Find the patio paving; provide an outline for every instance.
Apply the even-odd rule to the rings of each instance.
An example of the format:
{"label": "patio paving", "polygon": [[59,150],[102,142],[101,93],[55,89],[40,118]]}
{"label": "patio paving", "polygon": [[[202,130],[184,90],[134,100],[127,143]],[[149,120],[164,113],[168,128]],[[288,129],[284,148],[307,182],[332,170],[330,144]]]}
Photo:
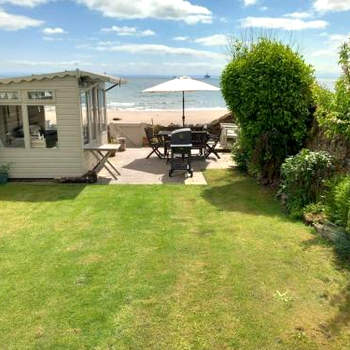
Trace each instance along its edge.
{"label": "patio paving", "polygon": [[170,164],[153,155],[148,159],[145,158],[150,152],[151,148],[130,148],[123,152],[118,152],[115,157],[110,158],[110,162],[117,168],[120,174],[115,181],[106,169],[101,170],[98,176],[98,183],[103,184],[161,184],[170,183],[190,185],[206,185],[207,183],[202,171],[206,169],[222,169],[229,168],[233,166],[230,153],[220,153],[221,160],[212,155],[207,160],[194,157],[192,164],[194,172],[192,178],[186,177],[184,172],[176,171],[172,177],[168,176]]}

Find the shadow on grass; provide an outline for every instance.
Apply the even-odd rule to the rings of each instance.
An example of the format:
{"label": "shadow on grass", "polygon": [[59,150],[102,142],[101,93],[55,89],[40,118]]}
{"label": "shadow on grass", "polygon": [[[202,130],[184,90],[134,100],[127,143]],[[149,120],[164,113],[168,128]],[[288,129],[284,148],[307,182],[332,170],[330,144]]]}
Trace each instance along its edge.
{"label": "shadow on grass", "polygon": [[220,211],[235,212],[239,212],[253,215],[279,217],[284,220],[293,222],[294,221],[282,212],[280,204],[275,198],[271,190],[257,184],[253,179],[248,177],[236,170],[232,169],[229,169],[224,176],[217,176],[214,178],[208,177],[209,185],[201,194],[204,199]]}
{"label": "shadow on grass", "polygon": [[[209,185],[202,193],[204,199],[221,211],[246,213],[252,215],[260,215],[272,217],[277,217],[284,221],[297,222],[283,213],[279,202],[274,197],[272,192],[268,189],[256,184],[254,180],[235,170],[231,170],[222,175],[208,175]],[[320,331],[328,337],[338,334],[345,327],[350,326],[350,280],[349,283],[342,288],[341,292],[333,296],[327,297],[330,304],[337,307],[338,311],[336,315],[325,323],[319,325]],[[327,241],[321,237],[315,234],[314,238],[303,242],[304,249],[307,250],[316,245],[335,249],[334,252],[336,267],[340,270],[350,272],[350,242],[339,241],[335,244]]]}
{"label": "shadow on grass", "polygon": [[76,198],[84,189],[87,186],[83,184],[24,184],[10,183],[6,185],[0,186],[0,201],[21,202],[54,202],[59,201],[72,200]]}
{"label": "shadow on grass", "polygon": [[[329,296],[329,301],[330,305],[335,306],[338,310],[335,316],[327,321],[325,324],[320,325],[321,330],[331,336],[337,334],[345,327],[350,326],[350,281],[341,289],[340,293]],[[309,240],[304,242],[304,249],[309,249],[314,246],[321,246],[331,248],[333,248],[334,254],[334,261],[338,270],[346,271],[350,272],[350,241],[341,239],[333,243],[315,234],[315,237]]]}

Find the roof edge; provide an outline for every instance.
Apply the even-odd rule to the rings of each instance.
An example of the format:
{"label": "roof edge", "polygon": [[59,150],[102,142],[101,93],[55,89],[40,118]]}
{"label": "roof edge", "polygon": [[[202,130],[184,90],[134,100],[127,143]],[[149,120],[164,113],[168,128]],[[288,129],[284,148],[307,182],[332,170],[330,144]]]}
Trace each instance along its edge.
{"label": "roof edge", "polygon": [[39,81],[47,79],[63,78],[68,76],[77,78],[78,79],[84,77],[90,77],[91,79],[95,79],[114,84],[122,85],[120,84],[126,84],[127,81],[124,79],[105,74],[96,73],[87,71],[83,71],[76,69],[77,70],[59,72],[51,73],[39,74],[35,74],[28,76],[17,77],[9,78],[0,78],[0,86],[9,84],[14,83],[28,82],[35,81]]}

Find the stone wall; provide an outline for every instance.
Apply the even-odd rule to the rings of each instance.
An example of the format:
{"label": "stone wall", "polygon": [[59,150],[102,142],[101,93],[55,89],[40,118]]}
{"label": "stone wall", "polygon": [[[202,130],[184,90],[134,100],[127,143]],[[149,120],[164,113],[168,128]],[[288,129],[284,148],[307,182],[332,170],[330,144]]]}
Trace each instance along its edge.
{"label": "stone wall", "polygon": [[306,144],[306,147],[314,151],[325,151],[329,152],[333,156],[334,156],[338,163],[341,168],[350,173],[350,142],[346,140],[343,136],[338,136],[331,138],[326,136],[324,131],[318,124],[315,120],[313,125]]}

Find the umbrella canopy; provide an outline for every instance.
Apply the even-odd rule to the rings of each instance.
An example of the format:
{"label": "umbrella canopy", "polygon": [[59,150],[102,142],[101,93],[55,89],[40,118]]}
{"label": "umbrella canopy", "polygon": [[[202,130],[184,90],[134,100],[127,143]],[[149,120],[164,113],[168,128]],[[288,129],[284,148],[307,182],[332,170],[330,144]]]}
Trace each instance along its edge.
{"label": "umbrella canopy", "polygon": [[182,92],[183,96],[183,115],[182,117],[184,126],[185,122],[185,107],[184,94],[185,92],[206,91],[217,91],[221,90],[217,87],[189,77],[179,77],[144,90],[143,92],[155,93],[174,92]]}

